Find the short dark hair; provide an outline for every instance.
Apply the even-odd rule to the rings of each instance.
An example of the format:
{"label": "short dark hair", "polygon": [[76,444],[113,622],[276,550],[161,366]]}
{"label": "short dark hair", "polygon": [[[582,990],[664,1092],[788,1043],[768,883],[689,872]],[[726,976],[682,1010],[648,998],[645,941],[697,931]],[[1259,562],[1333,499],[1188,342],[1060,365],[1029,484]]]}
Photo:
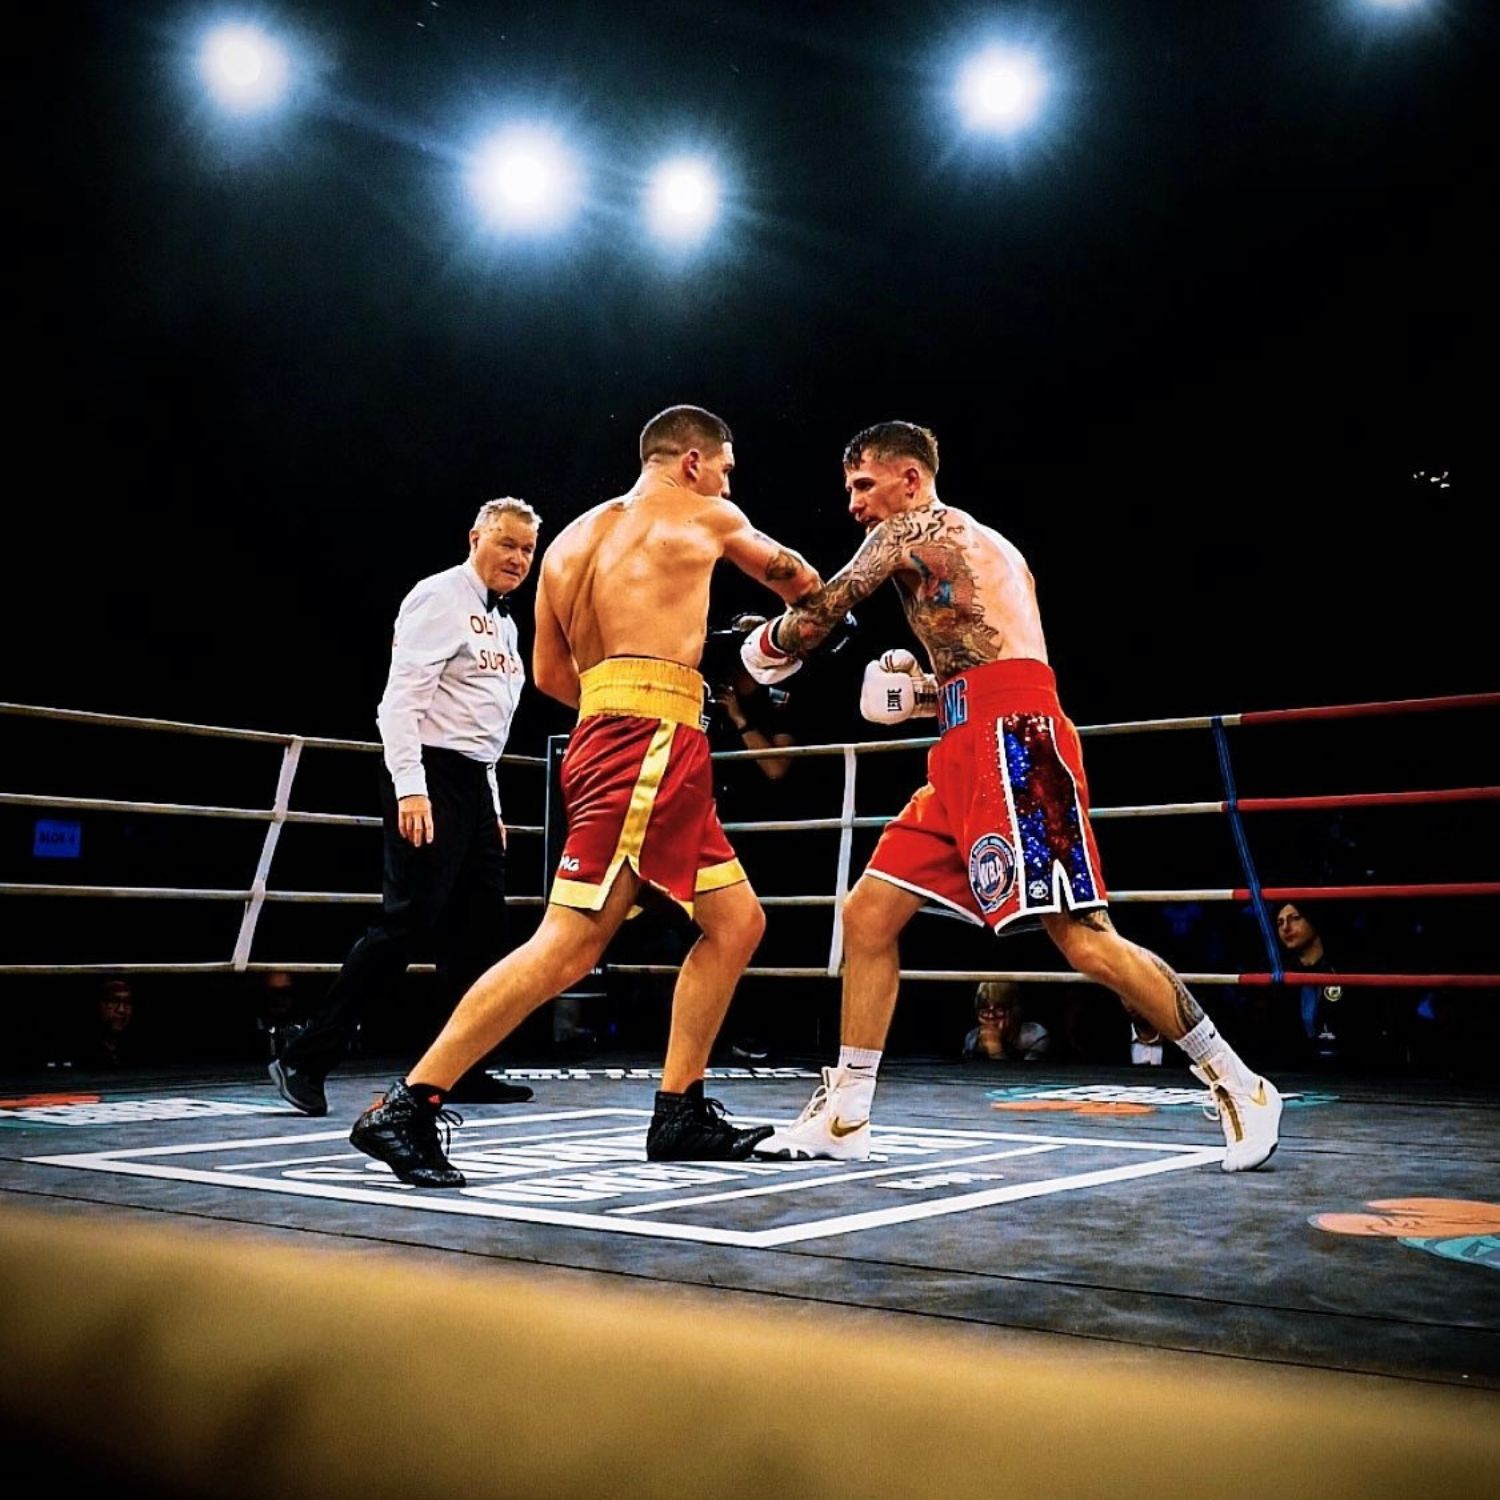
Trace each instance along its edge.
{"label": "short dark hair", "polygon": [[645,426],[640,436],[640,457],[643,464],[657,454],[678,455],[693,448],[716,449],[733,440],[730,428],[723,420],[705,409],[689,405],[679,405],[668,408],[654,416]]}
{"label": "short dark hair", "polygon": [[843,457],[844,467],[857,467],[866,452],[870,452],[883,463],[902,458],[916,459],[935,475],[938,470],[938,442],[932,431],[916,424],[900,421],[890,421],[873,425],[856,434],[847,445]]}

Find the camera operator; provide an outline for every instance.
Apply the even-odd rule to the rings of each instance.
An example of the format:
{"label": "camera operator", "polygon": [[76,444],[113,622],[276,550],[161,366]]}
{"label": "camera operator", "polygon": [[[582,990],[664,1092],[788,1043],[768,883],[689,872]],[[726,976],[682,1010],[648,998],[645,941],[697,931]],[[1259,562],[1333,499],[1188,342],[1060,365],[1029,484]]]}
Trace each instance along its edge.
{"label": "camera operator", "polygon": [[[791,730],[790,696],[787,690],[755,683],[740,661],[739,644],[744,635],[764,622],[763,617],[743,613],[733,618],[727,630],[711,632],[705,647],[703,666],[714,706],[710,711],[709,736],[715,750],[785,748],[798,742]],[[791,758],[766,757],[750,763],[767,781],[780,782],[791,768]]]}

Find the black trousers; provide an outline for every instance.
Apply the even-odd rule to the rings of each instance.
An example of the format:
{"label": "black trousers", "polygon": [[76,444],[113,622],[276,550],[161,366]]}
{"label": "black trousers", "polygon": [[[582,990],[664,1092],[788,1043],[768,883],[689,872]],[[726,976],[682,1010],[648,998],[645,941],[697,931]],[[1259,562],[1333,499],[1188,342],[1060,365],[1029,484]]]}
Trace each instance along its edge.
{"label": "black trousers", "polygon": [[416,954],[430,948],[436,962],[440,990],[450,1010],[471,984],[505,952],[505,855],[483,764],[452,751],[424,746],[422,752],[434,825],[434,841],[417,848],[399,835],[395,789],[383,766],[381,773],[384,854],[382,915],[353,946],[332,986],[288,1050],[299,1066],[332,1068],[345,1052],[357,1023],[392,989]]}

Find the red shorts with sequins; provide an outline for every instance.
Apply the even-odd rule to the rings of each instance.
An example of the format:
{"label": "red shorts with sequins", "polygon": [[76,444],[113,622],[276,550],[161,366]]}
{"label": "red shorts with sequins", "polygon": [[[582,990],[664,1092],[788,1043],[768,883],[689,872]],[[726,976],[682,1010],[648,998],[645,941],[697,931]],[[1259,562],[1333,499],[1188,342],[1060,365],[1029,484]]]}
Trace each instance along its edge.
{"label": "red shorts with sequins", "polygon": [[1060,708],[1052,669],[1038,660],[1017,658],[982,665],[945,681],[939,688],[940,741],[929,752],[927,781],[883,832],[866,873],[929,899],[997,931],[1025,918],[1106,906],[1108,897],[1088,813],[1088,793],[1077,730]]}

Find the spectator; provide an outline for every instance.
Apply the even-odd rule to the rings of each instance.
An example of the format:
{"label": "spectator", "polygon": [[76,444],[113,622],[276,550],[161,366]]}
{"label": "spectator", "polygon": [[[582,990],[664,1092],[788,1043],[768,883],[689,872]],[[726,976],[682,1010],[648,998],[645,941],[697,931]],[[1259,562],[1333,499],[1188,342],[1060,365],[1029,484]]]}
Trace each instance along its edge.
{"label": "spectator", "polygon": [[80,1065],[86,1069],[113,1070],[129,1066],[136,1058],[136,1037],[133,1033],[135,1017],[135,993],[131,980],[121,977],[106,979],[100,988],[96,999],[91,1028],[80,1057]]}
{"label": "spectator", "polygon": [[[755,683],[738,659],[739,643],[746,634],[765,623],[765,617],[749,614],[736,615],[728,630],[712,632],[704,657],[705,674],[717,711],[710,717],[710,733],[714,750],[759,750],[792,746],[798,742],[790,728],[791,695],[785,690]],[[767,757],[751,763],[760,776],[773,783],[783,781],[792,765],[791,758]],[[733,651],[726,652],[720,642],[727,640]]]}
{"label": "spectator", "polygon": [[1013,982],[992,980],[980,984],[975,995],[976,1027],[965,1036],[962,1055],[965,1060],[1034,1061],[1046,1056],[1050,1047],[1050,1036],[1041,1023],[1024,1019],[1019,985]]}
{"label": "spectator", "polygon": [[295,983],[293,975],[285,970],[272,970],[261,973],[256,1000],[255,1025],[257,1032],[265,1036],[269,1057],[275,1059],[277,1030],[295,1023]]}
{"label": "spectator", "polygon": [[[1336,1010],[1342,997],[1342,987],[1311,982],[1302,984],[1299,989],[1298,1016],[1305,1057],[1321,1062],[1332,1062],[1339,1056],[1342,1021]],[[1329,973],[1335,971],[1321,934],[1302,908],[1296,903],[1286,902],[1277,910],[1276,927],[1278,939],[1287,954],[1286,972]]]}

